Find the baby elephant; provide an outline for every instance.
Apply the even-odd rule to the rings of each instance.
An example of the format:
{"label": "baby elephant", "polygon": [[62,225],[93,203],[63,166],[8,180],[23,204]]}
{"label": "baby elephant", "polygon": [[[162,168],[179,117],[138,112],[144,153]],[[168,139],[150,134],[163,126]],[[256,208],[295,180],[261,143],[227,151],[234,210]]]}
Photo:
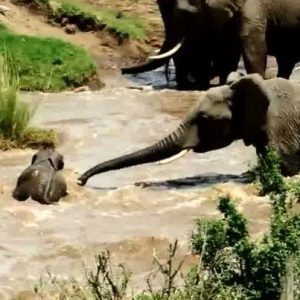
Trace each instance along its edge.
{"label": "baby elephant", "polygon": [[63,169],[64,165],[63,156],[54,150],[52,149],[43,149],[33,155],[31,165],[24,170],[19,177],[15,188],[12,194],[14,198],[20,201],[26,201],[29,197],[43,204],[50,204],[59,201],[60,198],[67,195],[67,186],[65,181],[58,171]]}

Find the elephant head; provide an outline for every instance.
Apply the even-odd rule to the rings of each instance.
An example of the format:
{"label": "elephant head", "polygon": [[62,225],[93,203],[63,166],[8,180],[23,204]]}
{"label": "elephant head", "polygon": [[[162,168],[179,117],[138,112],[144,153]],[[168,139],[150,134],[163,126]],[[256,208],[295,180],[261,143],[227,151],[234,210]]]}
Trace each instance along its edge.
{"label": "elephant head", "polygon": [[226,85],[209,89],[207,92],[203,92],[196,104],[190,111],[176,130],[165,138],[151,146],[127,155],[116,158],[99,164],[85,172],[79,179],[79,184],[84,185],[90,177],[96,174],[109,171],[152,162],[170,162],[174,158],[178,158],[190,150],[201,153],[224,147],[238,139],[243,139],[246,145],[253,145],[259,148],[261,144],[267,143],[264,137],[264,130],[269,102],[268,91],[264,86],[264,80],[258,74],[254,74],[239,78],[230,85]]}
{"label": "elephant head", "polygon": [[11,196],[20,201],[24,201],[30,197],[35,200],[41,203],[49,204],[53,202],[57,202],[60,198],[67,195],[67,187],[64,178],[57,172],[63,169],[64,165],[64,160],[62,155],[53,149],[43,149],[33,155],[30,166],[25,169],[18,178],[16,187]]}
{"label": "elephant head", "polygon": [[36,165],[48,160],[51,165],[56,171],[61,170],[64,168],[64,160],[63,155],[62,155],[56,151],[50,148],[49,149],[45,149],[41,150],[37,153],[33,155],[31,163],[31,165]]}
{"label": "elephant head", "polygon": [[[179,89],[191,89],[187,87],[202,89],[208,89],[210,80],[215,76],[220,76],[220,81],[223,85],[227,76],[230,72],[236,70],[239,59],[241,54],[238,36],[238,29],[235,23],[238,15],[245,0],[157,0],[164,25],[165,33],[165,39],[158,54],[148,57],[147,61],[143,64],[127,68],[122,68],[122,74],[133,74],[150,71],[167,64],[171,58],[173,58],[175,67],[177,85]],[[227,41],[228,43],[224,50],[223,46]],[[231,19],[235,21],[230,23]],[[228,22],[229,26],[225,27]]]}

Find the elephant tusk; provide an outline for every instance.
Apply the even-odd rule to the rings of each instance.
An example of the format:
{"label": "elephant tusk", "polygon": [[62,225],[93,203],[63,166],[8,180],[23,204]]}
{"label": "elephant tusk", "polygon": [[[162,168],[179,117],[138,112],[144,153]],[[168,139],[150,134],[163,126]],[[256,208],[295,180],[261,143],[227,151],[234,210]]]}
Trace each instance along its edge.
{"label": "elephant tusk", "polygon": [[172,162],[184,156],[189,153],[192,149],[185,149],[175,155],[165,159],[159,161],[154,164],[156,164],[160,165],[163,164],[167,164]]}
{"label": "elephant tusk", "polygon": [[180,42],[174,47],[168,51],[164,53],[158,55],[152,56],[149,57],[150,60],[156,60],[163,59],[169,57],[170,57],[176,53],[181,47],[183,45],[183,41]]}

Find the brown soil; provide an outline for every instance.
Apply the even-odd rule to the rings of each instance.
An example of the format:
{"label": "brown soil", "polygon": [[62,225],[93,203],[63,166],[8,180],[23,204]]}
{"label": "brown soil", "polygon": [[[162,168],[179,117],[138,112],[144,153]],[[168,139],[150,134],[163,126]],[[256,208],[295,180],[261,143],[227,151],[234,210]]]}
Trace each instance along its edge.
{"label": "brown soil", "polygon": [[58,25],[50,24],[46,16],[25,6],[15,5],[11,0],[2,0],[0,4],[8,7],[10,11],[5,17],[0,14],[0,22],[2,22],[10,29],[18,33],[41,36],[50,36],[60,38],[84,47],[91,55],[94,59],[101,73],[101,78],[105,80],[107,76],[111,80],[110,74],[119,74],[119,68],[123,66],[129,66],[140,62],[144,60],[150,52],[154,50],[154,47],[159,48],[163,37],[163,28],[156,1],[150,0],[142,0],[138,1],[130,0],[124,0],[120,1],[114,0],[81,0],[82,4],[87,4],[98,9],[102,8],[116,10],[132,15],[142,16],[147,26],[147,38],[145,41],[127,40],[120,45],[118,40],[108,33],[103,31],[92,32],[82,32],[78,31],[74,34],[69,34],[65,32],[64,28]]}

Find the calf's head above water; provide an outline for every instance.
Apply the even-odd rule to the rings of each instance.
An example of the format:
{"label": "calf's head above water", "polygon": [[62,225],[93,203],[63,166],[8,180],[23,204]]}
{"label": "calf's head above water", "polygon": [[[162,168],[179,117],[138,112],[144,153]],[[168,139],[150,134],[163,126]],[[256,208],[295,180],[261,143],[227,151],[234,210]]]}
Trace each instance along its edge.
{"label": "calf's head above water", "polygon": [[18,176],[17,184],[12,194],[15,199],[20,201],[24,201],[30,197],[34,200],[44,204],[48,204],[59,201],[60,198],[67,195],[67,188],[65,180],[58,172],[64,168],[64,160],[63,155],[52,149],[42,149],[32,156],[31,164]]}
{"label": "calf's head above water", "polygon": [[[235,140],[242,139],[246,145],[254,145],[259,153],[267,144],[274,144],[276,150],[281,151],[281,145],[276,145],[278,129],[283,118],[270,121],[272,114],[271,110],[275,109],[277,116],[281,114],[286,115],[289,111],[288,107],[298,105],[300,112],[300,101],[294,100],[298,88],[298,98],[300,98],[300,85],[281,78],[265,80],[258,74],[252,74],[243,77],[239,76],[232,76],[235,80],[228,85],[212,88],[202,94],[196,104],[189,112],[177,129],[166,137],[153,145],[143,149],[99,164],[85,172],[78,180],[78,185],[84,185],[90,177],[100,173],[146,163],[155,162],[169,162],[178,158],[190,150],[201,153],[225,147]],[[289,151],[299,151],[294,146]],[[300,130],[300,119],[297,125]],[[283,100],[281,95],[287,95]],[[284,123],[288,122],[285,118]]]}

